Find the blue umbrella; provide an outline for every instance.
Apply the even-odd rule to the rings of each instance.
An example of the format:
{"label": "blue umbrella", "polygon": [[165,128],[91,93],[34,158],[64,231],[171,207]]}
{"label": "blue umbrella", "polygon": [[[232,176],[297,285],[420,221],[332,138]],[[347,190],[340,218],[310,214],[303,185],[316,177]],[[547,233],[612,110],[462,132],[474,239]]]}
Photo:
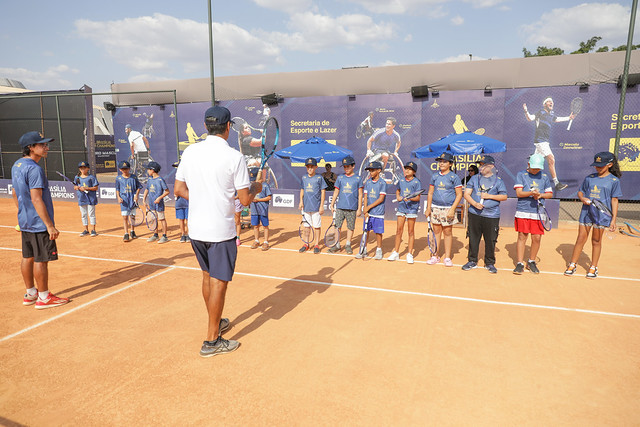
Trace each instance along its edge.
{"label": "blue umbrella", "polygon": [[319,161],[323,159],[327,162],[341,161],[345,157],[353,154],[353,151],[329,143],[323,139],[315,136],[304,141],[292,146],[279,150],[274,153],[275,158],[290,159],[295,162],[303,162],[310,157]]}
{"label": "blue umbrella", "polygon": [[472,132],[464,132],[459,134],[453,133],[437,141],[412,151],[412,156],[419,158],[423,158],[436,157],[446,151],[456,155],[494,153],[506,151],[506,144],[497,140],[483,135],[479,135]]}

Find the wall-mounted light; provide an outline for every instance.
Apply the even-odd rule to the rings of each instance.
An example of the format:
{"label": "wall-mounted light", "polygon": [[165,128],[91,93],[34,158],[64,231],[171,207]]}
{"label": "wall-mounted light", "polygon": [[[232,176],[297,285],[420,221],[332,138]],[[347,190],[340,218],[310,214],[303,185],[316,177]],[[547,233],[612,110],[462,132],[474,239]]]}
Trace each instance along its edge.
{"label": "wall-mounted light", "polygon": [[490,85],[486,85],[484,89],[484,95],[487,96],[492,96],[492,89]]}
{"label": "wall-mounted light", "polygon": [[431,95],[435,98],[439,97],[439,91],[436,89],[434,89],[431,91]]}
{"label": "wall-mounted light", "polygon": [[427,85],[424,85],[420,86],[415,86],[411,87],[411,95],[414,97],[428,97],[428,87]]}
{"label": "wall-mounted light", "polygon": [[104,102],[103,104],[104,108],[108,111],[115,111],[116,107],[113,103],[109,102]]}
{"label": "wall-mounted light", "polygon": [[265,95],[261,96],[261,100],[263,104],[268,105],[273,105],[278,104],[278,97],[276,93],[272,93]]}

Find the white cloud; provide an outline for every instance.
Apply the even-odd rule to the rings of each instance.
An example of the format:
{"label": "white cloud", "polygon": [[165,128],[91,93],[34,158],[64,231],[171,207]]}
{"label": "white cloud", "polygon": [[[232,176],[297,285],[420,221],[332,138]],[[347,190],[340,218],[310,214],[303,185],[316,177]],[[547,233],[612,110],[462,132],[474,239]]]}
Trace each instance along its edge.
{"label": "white cloud", "polygon": [[71,86],[71,75],[78,74],[78,70],[63,64],[50,67],[44,71],[36,71],[23,68],[0,68],[0,75],[4,77],[16,80],[22,82],[27,89],[38,90],[44,90]]}
{"label": "white cloud", "polygon": [[487,8],[497,6],[508,1],[509,0],[464,0],[465,3],[470,3],[475,8]]}
{"label": "white cloud", "polygon": [[345,46],[350,47],[373,42],[383,42],[395,36],[392,24],[375,22],[370,16],[355,14],[350,14],[333,17],[309,12],[293,14],[287,26],[291,33],[274,32],[270,33],[263,32],[263,36],[274,44],[290,50],[315,53],[338,46]]}
{"label": "white cloud", "polygon": [[584,3],[574,7],[554,9],[542,15],[538,21],[521,27],[522,33],[527,35],[526,42],[531,47],[538,46],[559,47],[567,51],[572,51],[578,48],[581,41],[585,41],[594,36],[599,36],[603,38],[596,47],[607,45],[614,47],[625,43],[630,15],[630,8],[620,4],[592,3]]}
{"label": "white cloud", "polygon": [[412,34],[408,34],[404,37],[403,41],[406,42],[410,42],[414,39],[413,38]]}
{"label": "white cloud", "polygon": [[301,11],[309,10],[312,6],[312,0],[253,0],[254,3],[259,6],[265,8],[281,11],[288,13],[303,12]]}
{"label": "white cloud", "polygon": [[[385,14],[405,14],[411,12],[417,12],[426,14],[431,16],[434,6],[450,2],[452,0],[351,0],[352,2],[360,5],[370,12]],[[441,8],[437,8],[439,13],[443,13]]]}
{"label": "white cloud", "polygon": [[[111,58],[118,63],[137,71],[171,73],[172,69],[177,68],[187,73],[200,73],[206,71],[209,65],[208,50],[208,25],[188,19],[181,19],[157,13],[151,16],[124,19],[115,21],[101,21],[79,20],[75,21],[76,32],[82,37],[91,40]],[[269,64],[282,61],[280,49],[272,43],[266,41],[233,24],[213,22],[215,64],[218,69],[247,72],[264,70]]]}
{"label": "white cloud", "polygon": [[456,17],[451,18],[451,23],[456,26],[459,26],[463,24],[464,22],[464,18],[463,18],[459,15],[454,16]]}

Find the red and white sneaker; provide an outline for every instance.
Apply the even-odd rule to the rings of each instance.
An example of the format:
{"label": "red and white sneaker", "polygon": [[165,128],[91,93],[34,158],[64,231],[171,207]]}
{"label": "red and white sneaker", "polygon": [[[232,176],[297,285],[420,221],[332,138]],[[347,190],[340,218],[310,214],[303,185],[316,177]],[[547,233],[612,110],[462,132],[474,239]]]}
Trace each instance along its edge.
{"label": "red and white sneaker", "polygon": [[66,298],[60,298],[56,296],[49,292],[49,296],[46,300],[38,299],[36,303],[36,309],[45,309],[60,306],[68,303],[70,299]]}
{"label": "red and white sneaker", "polygon": [[36,294],[32,296],[27,293],[26,292],[23,298],[23,305],[27,306],[35,304],[38,298],[38,294],[36,292]]}

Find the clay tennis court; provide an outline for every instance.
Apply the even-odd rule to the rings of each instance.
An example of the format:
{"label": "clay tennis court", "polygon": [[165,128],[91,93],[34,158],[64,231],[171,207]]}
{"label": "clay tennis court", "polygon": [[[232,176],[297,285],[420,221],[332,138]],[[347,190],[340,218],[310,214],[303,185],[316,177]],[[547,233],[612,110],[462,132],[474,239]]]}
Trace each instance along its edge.
{"label": "clay tennis court", "polygon": [[[13,200],[1,199],[0,212],[0,425],[524,425],[639,425],[640,388],[640,240],[620,235],[604,240],[599,279],[584,279],[589,256],[581,256],[577,278],[562,275],[576,236],[576,225],[565,224],[543,237],[539,274],[512,275],[516,233],[512,228],[502,228],[498,244],[496,276],[482,269],[465,272],[459,268],[467,260],[464,228],[454,228],[454,268],[427,265],[425,223],[418,224],[416,263],[358,260],[339,254],[299,254],[298,215],[272,215],[271,251],[251,250],[252,232],[244,229],[236,272],[228,292],[224,314],[233,326],[224,336],[242,342],[237,352],[205,359],[197,355],[205,335],[206,315],[200,292],[201,274],[189,245],[177,243],[178,225],[169,208],[170,243],[146,244],[147,230],[135,241],[123,244],[118,205],[97,205],[98,238],[77,237],[81,228],[77,204],[56,201],[56,223],[61,232],[58,244],[60,259],[50,264],[50,287],[55,294],[73,299],[69,305],[48,310],[21,306],[24,287],[19,268],[21,256]],[[392,249],[395,224],[387,221],[384,242],[385,258]]]}

